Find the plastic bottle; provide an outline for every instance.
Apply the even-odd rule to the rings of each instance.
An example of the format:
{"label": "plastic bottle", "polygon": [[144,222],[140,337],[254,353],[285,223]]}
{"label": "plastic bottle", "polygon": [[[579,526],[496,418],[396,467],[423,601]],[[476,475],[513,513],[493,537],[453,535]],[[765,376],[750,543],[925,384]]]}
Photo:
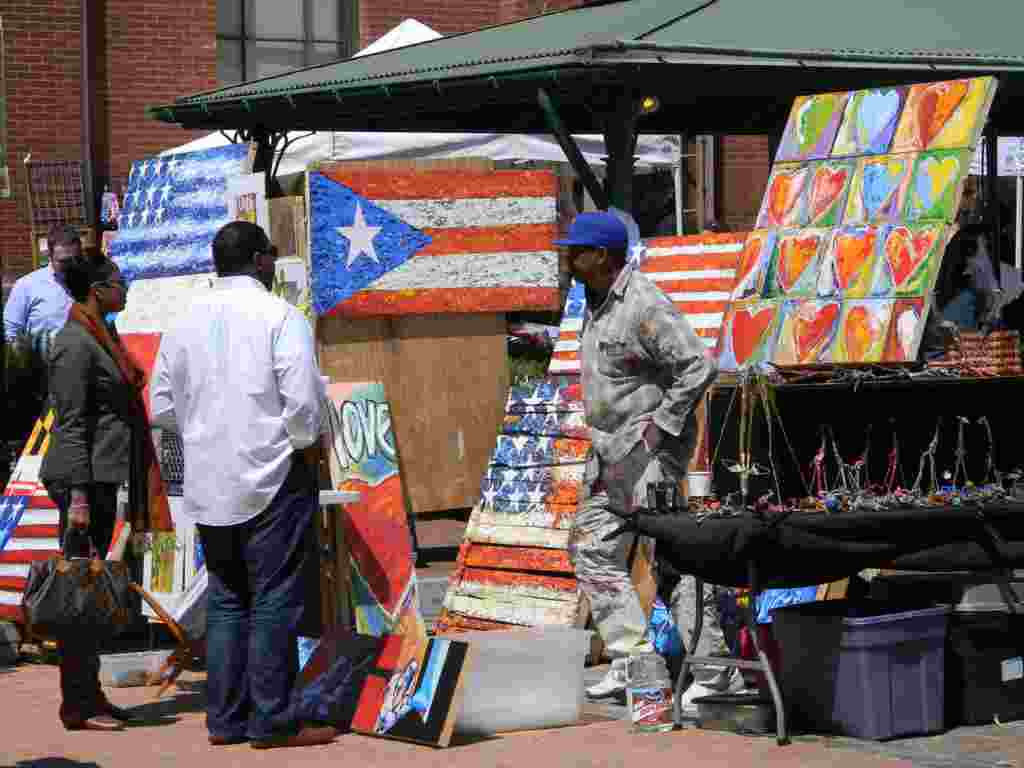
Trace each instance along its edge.
{"label": "plastic bottle", "polygon": [[672,730],[674,726],[673,716],[672,685],[667,666],[663,658],[657,654],[643,654],[628,657],[626,661],[627,704],[633,732],[663,732]]}

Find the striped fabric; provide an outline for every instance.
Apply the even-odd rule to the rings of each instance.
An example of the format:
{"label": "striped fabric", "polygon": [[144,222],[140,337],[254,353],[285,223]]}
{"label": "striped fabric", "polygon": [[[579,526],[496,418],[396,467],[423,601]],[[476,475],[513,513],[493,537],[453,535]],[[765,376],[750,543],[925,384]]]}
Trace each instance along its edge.
{"label": "striped fabric", "polygon": [[324,166],[309,175],[311,265],[314,307],[319,314],[337,313],[350,317],[453,312],[465,313],[557,308],[558,299],[558,256],[551,242],[556,238],[557,178],[548,171],[355,171],[342,166]]}
{"label": "striped fabric", "polygon": [[58,535],[59,513],[39,479],[39,470],[49,443],[49,434],[55,415],[51,410],[44,418],[38,420],[0,500],[0,619],[22,623],[21,599],[31,563],[47,559],[61,550]]}
{"label": "striped fabric", "polygon": [[[647,255],[640,270],[665,292],[684,313],[697,334],[711,350],[715,348],[727,304],[736,279],[736,270],[747,233],[730,233],[693,236],[653,238],[647,241]],[[580,374],[579,338],[586,301],[582,284],[574,283],[566,301],[559,336],[549,367],[549,375]]]}

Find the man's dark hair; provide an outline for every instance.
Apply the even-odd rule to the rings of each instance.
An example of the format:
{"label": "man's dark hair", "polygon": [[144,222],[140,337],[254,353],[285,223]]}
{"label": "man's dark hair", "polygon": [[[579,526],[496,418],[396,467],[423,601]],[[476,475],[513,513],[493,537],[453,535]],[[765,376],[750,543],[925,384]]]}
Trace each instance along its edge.
{"label": "man's dark hair", "polygon": [[78,244],[81,248],[81,235],[78,227],[68,224],[56,224],[50,227],[47,238],[48,246],[51,250],[58,245],[67,245]]}
{"label": "man's dark hair", "polygon": [[66,265],[64,277],[64,281],[69,293],[76,302],[83,302],[87,300],[91,287],[96,283],[100,283],[110,279],[117,269],[116,263],[101,254],[91,250],[71,259]]}
{"label": "man's dark hair", "polygon": [[250,222],[234,221],[221,228],[216,235],[212,244],[213,258],[218,276],[227,276],[247,273],[251,271],[256,253],[270,249],[269,239],[261,227]]}

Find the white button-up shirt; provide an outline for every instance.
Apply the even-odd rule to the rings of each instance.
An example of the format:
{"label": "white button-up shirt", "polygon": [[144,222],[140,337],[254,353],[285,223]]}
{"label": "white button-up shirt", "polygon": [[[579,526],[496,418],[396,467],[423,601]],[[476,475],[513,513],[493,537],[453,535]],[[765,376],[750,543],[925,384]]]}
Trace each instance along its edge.
{"label": "white button-up shirt", "polygon": [[172,331],[163,336],[150,383],[153,424],[181,433],[184,450],[184,511],[198,523],[213,526],[239,525],[265,511],[290,471],[293,452],[312,445],[321,432],[326,395],[315,359],[313,335],[307,319],[294,307],[269,293],[256,279],[244,275],[218,278],[214,290],[194,300]]}

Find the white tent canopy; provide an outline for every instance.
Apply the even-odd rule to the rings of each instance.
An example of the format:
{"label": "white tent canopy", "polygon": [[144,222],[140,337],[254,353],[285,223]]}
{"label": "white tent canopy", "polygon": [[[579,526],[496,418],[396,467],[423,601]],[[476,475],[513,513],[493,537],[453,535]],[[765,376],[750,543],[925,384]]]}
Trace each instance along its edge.
{"label": "white tent canopy", "polygon": [[[278,173],[283,176],[304,171],[310,163],[326,160],[437,159],[474,157],[508,161],[540,161],[569,162],[556,140],[550,136],[486,133],[429,133],[323,132],[295,140],[281,159]],[[354,56],[360,56],[430,40],[442,35],[414,19],[407,19]],[[638,166],[670,166],[680,163],[680,153],[678,136],[639,136],[636,152]],[[605,153],[603,138],[598,135],[575,136],[585,160],[592,165],[603,165]],[[228,139],[220,133],[213,133],[190,143],[167,150],[161,154],[188,152],[210,148],[228,143]]]}

